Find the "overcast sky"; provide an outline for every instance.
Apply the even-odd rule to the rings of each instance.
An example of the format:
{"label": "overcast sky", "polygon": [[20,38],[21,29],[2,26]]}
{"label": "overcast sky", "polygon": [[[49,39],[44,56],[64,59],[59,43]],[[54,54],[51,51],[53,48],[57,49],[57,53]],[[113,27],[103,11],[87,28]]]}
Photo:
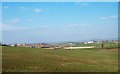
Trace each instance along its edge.
{"label": "overcast sky", "polygon": [[79,41],[95,39],[108,39],[117,38],[118,30],[118,3],[116,2],[107,2],[103,3],[97,2],[54,2],[37,2],[39,3],[31,2],[17,2],[19,3],[9,2],[11,3],[4,2],[2,5],[2,23],[3,29],[2,27],[3,42],[10,43],[27,43],[46,42],[52,42],[71,41]]}

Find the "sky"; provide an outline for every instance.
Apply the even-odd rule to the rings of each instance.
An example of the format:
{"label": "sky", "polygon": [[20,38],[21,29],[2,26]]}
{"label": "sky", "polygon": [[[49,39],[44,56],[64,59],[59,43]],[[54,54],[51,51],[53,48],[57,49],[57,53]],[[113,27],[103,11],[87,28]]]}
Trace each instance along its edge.
{"label": "sky", "polygon": [[113,39],[118,37],[118,3],[116,2],[3,2],[2,5],[2,30],[1,28],[2,34],[2,42],[11,43],[30,43],[49,42],[53,42],[72,41],[82,41],[86,40],[103,39]]}
{"label": "sky", "polygon": [[119,2],[119,0],[2,0],[2,2]]}

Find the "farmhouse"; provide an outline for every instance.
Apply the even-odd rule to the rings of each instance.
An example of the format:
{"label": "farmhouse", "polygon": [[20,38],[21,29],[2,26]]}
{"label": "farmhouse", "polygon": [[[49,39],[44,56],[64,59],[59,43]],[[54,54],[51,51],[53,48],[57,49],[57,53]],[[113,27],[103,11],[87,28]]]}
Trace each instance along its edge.
{"label": "farmhouse", "polygon": [[92,44],[96,42],[94,41],[89,41],[87,42],[83,43],[85,44]]}

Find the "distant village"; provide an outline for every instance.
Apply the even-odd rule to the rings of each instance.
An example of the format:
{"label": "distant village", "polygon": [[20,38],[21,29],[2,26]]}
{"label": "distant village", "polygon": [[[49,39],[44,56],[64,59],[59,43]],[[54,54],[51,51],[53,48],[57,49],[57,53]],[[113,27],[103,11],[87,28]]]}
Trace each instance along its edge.
{"label": "distant village", "polygon": [[[67,49],[73,49],[86,48],[95,48],[95,46],[90,46],[88,45],[90,44],[101,44],[105,42],[109,42],[118,43],[118,40],[111,40],[99,41],[91,40],[91,41],[77,42],[71,42],[57,43],[52,44],[46,43],[32,43],[28,44],[30,43],[15,44],[11,44],[3,43],[1,41],[0,46],[4,46],[17,47],[22,47],[35,48],[40,48],[53,49],[58,49],[62,48]],[[87,45],[89,46],[85,46],[79,46],[81,45]]]}

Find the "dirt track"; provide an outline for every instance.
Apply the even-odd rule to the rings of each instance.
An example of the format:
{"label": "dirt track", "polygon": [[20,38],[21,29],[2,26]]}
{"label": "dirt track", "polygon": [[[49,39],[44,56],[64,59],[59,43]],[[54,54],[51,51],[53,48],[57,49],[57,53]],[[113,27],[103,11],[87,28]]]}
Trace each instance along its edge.
{"label": "dirt track", "polygon": [[88,46],[86,47],[66,47],[63,49],[79,49],[90,48],[94,48],[94,46]]}

